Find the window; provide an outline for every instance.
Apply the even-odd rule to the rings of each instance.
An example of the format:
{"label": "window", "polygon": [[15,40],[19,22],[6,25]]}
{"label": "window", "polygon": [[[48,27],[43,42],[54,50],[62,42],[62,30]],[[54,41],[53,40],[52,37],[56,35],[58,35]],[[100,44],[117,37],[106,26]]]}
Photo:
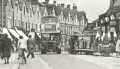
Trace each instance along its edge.
{"label": "window", "polygon": [[43,17],[41,21],[43,22],[41,23],[53,23],[53,22],[57,23],[58,21],[59,20],[55,17],[51,17],[53,16],[49,17]]}

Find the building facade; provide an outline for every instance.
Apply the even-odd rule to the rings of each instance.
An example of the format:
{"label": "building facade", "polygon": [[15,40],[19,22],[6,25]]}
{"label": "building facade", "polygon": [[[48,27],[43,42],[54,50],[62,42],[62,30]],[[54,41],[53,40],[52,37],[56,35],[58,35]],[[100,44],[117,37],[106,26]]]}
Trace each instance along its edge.
{"label": "building facade", "polygon": [[7,0],[0,0],[0,27],[4,26],[6,19],[5,21],[6,14],[2,12],[6,12],[5,8],[6,6]]}
{"label": "building facade", "polygon": [[[107,39],[109,40],[107,41],[116,41],[117,40],[117,36],[118,38],[120,34],[120,10],[119,12],[120,6],[120,1],[118,0],[110,0],[110,7],[109,8],[104,14],[100,15],[98,21],[96,23],[96,27],[99,27],[99,31],[97,33],[96,37],[101,37],[102,40]],[[108,36],[107,37],[107,38],[104,37]]]}
{"label": "building facade", "polygon": [[[6,4],[1,8],[3,8],[3,12],[0,8],[1,14],[0,13],[1,17],[0,21],[1,19],[1,24],[4,24],[0,26],[2,26],[8,28],[12,28],[16,27],[23,30],[25,32],[32,30],[30,29],[35,29],[36,32],[39,32],[40,30],[40,24],[41,20],[40,22],[41,15],[40,11],[39,6],[38,4],[32,4],[31,1],[27,0],[2,0],[7,2],[3,2]],[[2,16],[3,18],[3,23],[2,20]]]}
{"label": "building facade", "polygon": [[[59,18],[59,22],[61,27],[60,30],[61,28],[61,32],[63,35],[67,35],[69,36],[74,34],[74,32],[76,32],[81,33],[86,25],[87,24],[87,20],[85,12],[79,11],[77,10],[77,6],[74,5],[72,9],[71,9],[69,4],[67,7],[64,7],[64,4],[59,5],[55,5],[53,2],[53,4],[49,4],[45,2],[41,3],[38,3],[37,0],[9,0],[3,0],[4,2],[4,7],[3,5],[4,13],[0,8],[1,13],[0,14],[1,19],[0,20],[1,24],[3,23],[3,25],[0,26],[3,26],[7,28],[12,28],[16,27],[21,29],[25,32],[32,30],[30,29],[35,29],[36,32],[40,32],[41,17],[51,13]],[[0,0],[1,2],[0,3],[0,7],[2,7],[1,4],[2,6],[2,0],[1,0]],[[2,23],[2,15],[4,15],[4,18]],[[54,7],[51,12],[51,7],[52,5],[52,9]],[[46,8],[46,13],[45,11]]]}

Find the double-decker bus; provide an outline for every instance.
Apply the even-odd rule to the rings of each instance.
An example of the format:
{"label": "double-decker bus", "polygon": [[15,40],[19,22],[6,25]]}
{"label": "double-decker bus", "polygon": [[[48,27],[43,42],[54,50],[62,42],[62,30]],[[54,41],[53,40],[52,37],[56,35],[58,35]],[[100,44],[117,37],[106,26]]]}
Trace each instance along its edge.
{"label": "double-decker bus", "polygon": [[61,40],[60,26],[58,22],[58,18],[55,16],[43,16],[41,19],[41,23],[42,21],[41,26],[41,39],[42,47],[41,52],[42,54],[46,54],[48,52],[56,52],[58,54],[62,53],[61,52],[60,44]]}

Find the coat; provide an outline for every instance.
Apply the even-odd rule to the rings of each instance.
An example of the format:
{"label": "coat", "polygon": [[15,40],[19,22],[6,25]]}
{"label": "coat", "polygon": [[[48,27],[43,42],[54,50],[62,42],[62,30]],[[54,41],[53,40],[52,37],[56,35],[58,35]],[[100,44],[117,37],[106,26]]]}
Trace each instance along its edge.
{"label": "coat", "polygon": [[116,52],[120,52],[120,40],[119,38],[116,44]]}
{"label": "coat", "polygon": [[27,42],[27,48],[34,48],[35,46],[36,45],[34,40],[30,39],[28,39]]}
{"label": "coat", "polygon": [[27,48],[30,53],[31,51],[31,53],[35,51],[35,47],[36,45],[34,40],[30,39],[28,39],[27,42]]}
{"label": "coat", "polygon": [[2,56],[3,47],[2,44],[3,46],[3,41],[1,37],[0,39],[0,56]]}
{"label": "coat", "polygon": [[11,53],[12,45],[11,39],[7,38],[3,38],[2,41],[3,39],[2,47],[3,45],[2,50],[2,55],[3,53],[2,57],[10,57]]}

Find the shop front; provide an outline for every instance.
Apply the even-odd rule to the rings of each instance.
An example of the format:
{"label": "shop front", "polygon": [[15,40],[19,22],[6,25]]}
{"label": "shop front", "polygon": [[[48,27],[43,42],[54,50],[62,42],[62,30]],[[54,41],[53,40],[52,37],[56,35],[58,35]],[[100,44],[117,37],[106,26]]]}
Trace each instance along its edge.
{"label": "shop front", "polygon": [[90,35],[89,34],[85,34],[79,37],[79,48],[84,49],[91,49],[90,43],[91,39],[90,41]]}
{"label": "shop front", "polygon": [[[120,19],[119,21],[120,18],[118,17],[120,17],[117,13],[119,12],[114,12],[110,10],[108,12],[99,17],[99,26],[101,30],[101,33],[103,34],[99,34],[99,38],[101,39],[97,42],[96,41],[98,49],[98,50],[101,54],[105,56],[109,56],[110,53],[115,52],[115,46],[118,39],[120,30],[119,29],[120,24],[119,23]],[[98,34],[95,35],[98,36]],[[96,39],[97,41],[97,38]]]}

